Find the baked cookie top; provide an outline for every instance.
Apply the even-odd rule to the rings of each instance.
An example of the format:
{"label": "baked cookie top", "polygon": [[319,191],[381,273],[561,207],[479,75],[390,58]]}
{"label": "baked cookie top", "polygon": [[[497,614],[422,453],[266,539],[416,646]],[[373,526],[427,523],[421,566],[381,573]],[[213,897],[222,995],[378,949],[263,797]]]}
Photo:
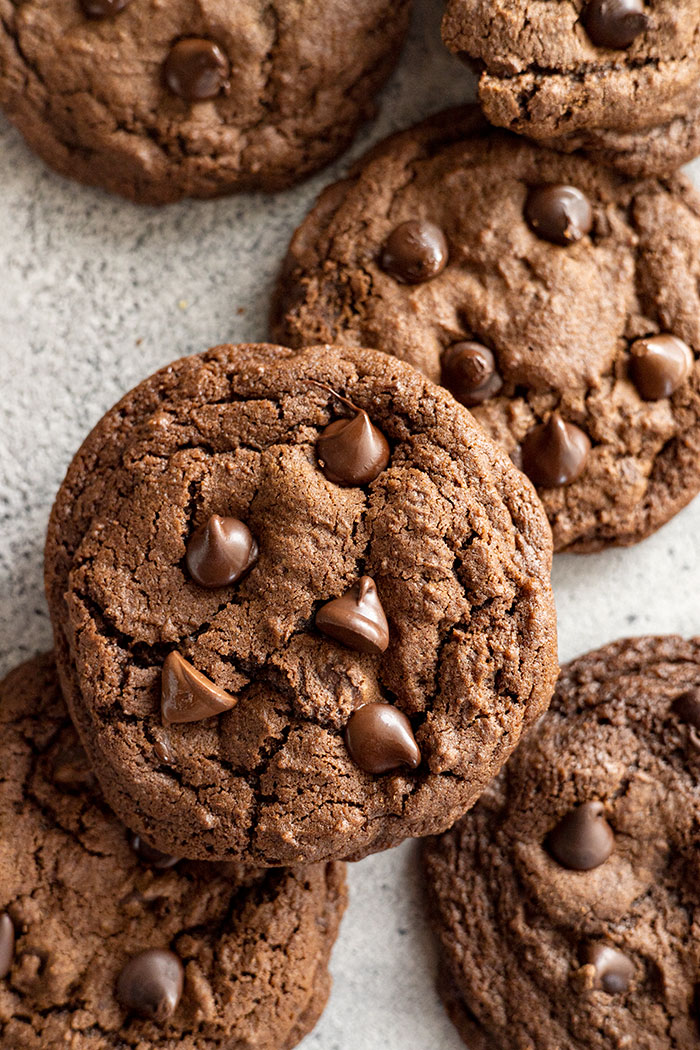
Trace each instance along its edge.
{"label": "baked cookie top", "polygon": [[278,285],[272,328],[273,338],[293,346],[321,341],[378,347],[412,363],[432,379],[443,381],[536,482],[552,526],[555,550],[587,550],[639,541],[675,514],[700,489],[700,341],[700,202],[686,179],[633,180],[597,167],[584,157],[559,154],[486,126],[474,107],[448,111],[381,143],[341,182],[327,189],[295,234]]}
{"label": "baked cookie top", "polygon": [[470,807],[550,697],[557,671],[554,613],[550,586],[551,538],[536,492],[459,404],[409,366],[379,352],[318,347],[296,352],[276,346],[225,346],[177,362],[145,381],[103,418],[75,458],[54,506],[47,543],[47,583],[62,679],[77,727],[108,799],[122,819],[160,848],[184,856],[274,865],[367,854],[446,826]]}
{"label": "baked cookie top", "polygon": [[650,128],[680,118],[700,102],[700,1],[587,0],[449,0],[443,22],[443,37],[448,47],[472,61],[479,74],[479,99],[490,122],[541,139],[563,139],[578,135],[580,144],[586,142],[586,133],[602,130],[625,133]]}
{"label": "baked cookie top", "polygon": [[52,658],[45,655],[18,668],[0,684],[0,727],[4,746],[0,783],[0,1045],[15,1050],[40,1050],[68,1046],[76,1050],[101,1050],[152,1047],[156,1050],[235,1050],[292,1048],[313,1026],[325,1004],[329,990],[328,959],[345,905],[344,866],[332,863],[291,871],[244,872],[238,865],[184,862],[155,850],[126,830],[105,805],[61,699]]}
{"label": "baked cookie top", "polygon": [[359,0],[349,5],[342,0],[315,3],[310,0],[168,0],[0,0],[0,105],[46,162],[63,174],[146,203],[164,203],[186,196],[209,197],[239,189],[277,189],[295,182],[343,151],[360,122],[373,113],[373,96],[395,65],[408,23],[409,0]]}
{"label": "baked cookie top", "polygon": [[607,1050],[612,1046],[635,1046],[650,1050],[690,1050],[698,1044],[698,988],[700,980],[698,841],[700,806],[700,639],[646,637],[612,644],[564,666],[550,711],[529,735],[475,809],[444,837],[429,841],[425,853],[434,920],[448,974],[443,987],[448,1008],[470,1048],[483,1050],[506,1046],[518,1050]]}

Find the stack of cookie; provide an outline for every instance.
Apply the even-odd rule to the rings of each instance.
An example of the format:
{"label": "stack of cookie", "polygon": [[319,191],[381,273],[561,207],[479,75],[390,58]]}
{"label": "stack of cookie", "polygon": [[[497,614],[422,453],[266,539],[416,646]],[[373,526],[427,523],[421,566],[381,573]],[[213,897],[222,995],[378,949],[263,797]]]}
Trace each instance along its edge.
{"label": "stack of cookie", "polygon": [[[471,1050],[582,1050],[607,1047],[690,1048],[698,1041],[700,778],[700,640],[650,638],[612,645],[558,672],[551,551],[586,552],[640,542],[700,491],[700,201],[677,167],[700,147],[700,6],[603,0],[586,4],[450,0],[443,25],[446,44],[477,66],[480,104],[442,113],[383,142],[323,194],[293,237],[273,300],[270,344],[225,345],[171,364],[130,391],[96,426],[74,458],[50,515],[45,576],[56,651],[18,668],[0,687],[4,750],[0,791],[0,1043],[1,1049],[287,1050],[314,1026],[329,993],[328,961],[346,901],[343,863],[427,835],[426,868],[445,967],[442,996]],[[408,3],[172,3],[155,0],[0,0],[0,103],[57,171],[149,203],[291,184],[343,150],[394,62],[407,25]]]}

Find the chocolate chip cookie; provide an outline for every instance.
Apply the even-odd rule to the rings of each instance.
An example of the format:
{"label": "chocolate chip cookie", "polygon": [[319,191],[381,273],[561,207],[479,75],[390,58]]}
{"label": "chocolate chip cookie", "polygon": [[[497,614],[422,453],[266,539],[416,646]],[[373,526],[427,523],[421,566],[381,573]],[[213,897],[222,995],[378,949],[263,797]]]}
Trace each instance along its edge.
{"label": "chocolate chip cookie", "polygon": [[245,872],[235,865],[186,862],[160,852],[121,825],[105,805],[61,699],[52,658],[46,655],[18,668],[0,686],[0,725],[4,745],[0,781],[0,1040],[3,1050],[47,1050],[64,1046],[79,1050],[122,1050],[135,1046],[166,1050],[238,1050],[291,1048],[313,1027],[325,1004],[329,989],[328,959],[345,905],[344,867],[334,863],[290,871]]}
{"label": "chocolate chip cookie", "polygon": [[565,156],[487,126],[474,108],[446,112],[382,143],[342,181],[326,190],[293,238],[277,291],[272,337],[293,347],[321,341],[378,347],[412,363],[432,379],[444,382],[535,481],[552,525],[555,550],[587,551],[639,541],[681,509],[700,489],[700,241],[700,201],[686,179],[634,180],[597,167],[582,155]]}
{"label": "chocolate chip cookie", "polygon": [[142,202],[160,204],[186,197],[211,197],[242,189],[275,190],[295,182],[332,159],[348,145],[361,121],[373,114],[373,97],[395,65],[407,26],[410,0],[360,0],[356,2],[296,0],[206,2],[146,0],[0,0],[0,106],[42,158],[59,173]]}
{"label": "chocolate chip cookie", "polygon": [[425,854],[436,929],[446,970],[440,984],[443,997],[470,1050],[608,1050],[612,1047],[643,1047],[647,1050],[689,1050],[698,1046],[700,987],[700,872],[698,854],[700,806],[700,640],[649,637],[613,643],[564,667],[550,711],[529,735],[474,810],[442,838],[429,841]]}
{"label": "chocolate chip cookie", "polygon": [[650,0],[547,0],[448,0],[442,29],[446,46],[469,61],[478,74],[478,95],[485,114],[490,122],[566,151],[583,148],[596,159],[634,175],[669,175],[700,152],[700,3],[696,0]]}
{"label": "chocolate chip cookie", "polygon": [[555,623],[550,586],[551,536],[535,490],[455,400],[406,364],[379,352],[319,347],[299,352],[268,346],[226,346],[174,363],[130,392],[94,429],[70,467],[52,514],[47,545],[47,584],[62,680],[77,727],[109,802],[125,822],[157,847],[175,855],[273,865],[364,855],[449,825],[470,807],[509,754],[523,730],[549,703],[556,675]]}

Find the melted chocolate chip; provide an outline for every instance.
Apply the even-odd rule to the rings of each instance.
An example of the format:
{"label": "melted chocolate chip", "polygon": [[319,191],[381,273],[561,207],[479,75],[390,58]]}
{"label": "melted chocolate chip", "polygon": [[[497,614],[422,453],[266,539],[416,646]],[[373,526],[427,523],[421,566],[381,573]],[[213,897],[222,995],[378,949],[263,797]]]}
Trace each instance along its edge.
{"label": "melted chocolate chip", "polygon": [[140,836],[136,834],[132,834],[129,838],[129,843],[131,848],[138,858],[146,865],[158,871],[163,871],[172,868],[179,862],[180,858],[164,853],[151,846]]}
{"label": "melted chocolate chip", "polygon": [[627,49],[647,27],[648,19],[644,12],[643,0],[592,0],[586,6],[583,17],[583,22],[589,38],[598,47],[620,50]]}
{"label": "melted chocolate chip", "polygon": [[540,238],[561,246],[568,246],[580,240],[591,230],[593,217],[590,203],[585,195],[575,187],[563,185],[544,185],[532,189],[528,195],[525,207],[526,218],[531,228]]}
{"label": "melted chocolate chip", "polygon": [[0,914],[0,979],[3,979],[9,973],[13,961],[15,945],[15,933],[12,921],[7,913],[4,912]]}
{"label": "melted chocolate chip", "polygon": [[435,277],[445,268],[448,257],[448,247],[443,231],[436,225],[426,220],[409,220],[396,227],[389,236],[382,249],[380,264],[383,270],[402,283],[413,284],[422,283]]}
{"label": "melted chocolate chip", "polygon": [[363,771],[373,774],[380,774],[396,770],[404,766],[415,769],[421,764],[421,754],[415,739],[410,722],[404,713],[389,704],[373,703],[362,706],[353,713],[348,722],[345,732],[346,745],[351,758]]}
{"label": "melted chocolate chip", "polygon": [[600,942],[586,945],[583,951],[583,961],[593,966],[595,970],[594,987],[613,995],[627,992],[634,974],[634,964],[624,953],[609,945]]}
{"label": "melted chocolate chip", "polygon": [[479,404],[498,393],[504,383],[497,371],[493,354],[490,349],[476,342],[465,341],[453,344],[443,353],[441,361],[442,371],[441,382],[453,395],[459,401],[467,407],[472,407]]}
{"label": "melted chocolate chip", "polygon": [[536,487],[560,487],[570,483],[580,476],[584,469],[591,446],[588,436],[578,427],[562,420],[558,412],[553,412],[547,423],[536,426],[528,432],[522,443],[522,469]]}
{"label": "melted chocolate chip", "polygon": [[224,587],[237,581],[253,566],[258,556],[258,546],[246,525],[241,521],[235,518],[212,515],[206,523],[193,534],[187,546],[186,562],[190,574],[197,583],[206,588]]}
{"label": "melted chocolate chip", "polygon": [[72,743],[61,747],[53,763],[53,781],[55,785],[66,791],[82,791],[94,785],[96,780],[89,766],[88,760],[84,750],[80,744]]}
{"label": "melted chocolate chip", "polygon": [[565,815],[550,833],[547,840],[547,846],[550,853],[559,864],[566,868],[582,871],[590,870],[604,863],[613,851],[615,842],[613,831],[605,818],[603,805],[599,800],[581,804]]}
{"label": "melted chocolate chip", "polygon": [[160,762],[169,765],[175,764],[176,756],[168,737],[156,739],[154,746],[154,750]]}
{"label": "melted chocolate chip", "polygon": [[385,613],[377,593],[376,586],[372,578],[364,575],[361,580],[340,597],[329,601],[318,610],[315,620],[316,627],[325,634],[359,652],[375,654],[383,653],[387,649],[389,642],[389,630]]}
{"label": "melted chocolate chip", "polygon": [[630,352],[630,375],[641,397],[646,400],[656,400],[671,396],[688,377],[693,367],[694,357],[690,347],[680,339],[670,334],[664,333],[637,340],[632,346]]}
{"label": "melted chocolate chip", "polygon": [[184,980],[184,973],[180,959],[170,951],[158,949],[149,949],[135,956],[123,967],[117,982],[117,998],[125,1008],[141,1017],[161,1023],[173,1016],[181,998]]}
{"label": "melted chocolate chip", "polygon": [[116,14],[122,11],[132,0],[79,0],[84,14],[91,19],[102,19]]}
{"label": "melted chocolate chip", "polygon": [[700,730],[700,686],[687,691],[675,699],[671,707],[672,712],[683,722],[690,725],[695,729]]}
{"label": "melted chocolate chip", "polygon": [[162,671],[161,710],[164,724],[181,723],[203,720],[222,713],[237,705],[238,699],[217,686],[178,653],[172,651],[165,660]]}
{"label": "melted chocolate chip", "polygon": [[179,40],[172,47],[164,65],[164,78],[169,89],[176,95],[188,101],[199,101],[216,97],[228,85],[229,62],[219,46],[214,42],[204,38],[192,37]]}
{"label": "melted chocolate chip", "polygon": [[338,419],[326,426],[317,439],[316,450],[320,466],[325,476],[334,483],[347,486],[363,485],[371,482],[386,468],[390,455],[389,445],[383,433],[373,424],[365,411],[356,409],[356,415],[351,419]]}

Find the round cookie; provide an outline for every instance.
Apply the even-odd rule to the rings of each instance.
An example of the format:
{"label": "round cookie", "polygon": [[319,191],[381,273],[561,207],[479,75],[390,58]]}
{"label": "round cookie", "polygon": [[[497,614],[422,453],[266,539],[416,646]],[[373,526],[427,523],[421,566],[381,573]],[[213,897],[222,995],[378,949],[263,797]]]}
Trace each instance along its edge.
{"label": "round cookie", "polygon": [[[52,512],[47,545],[47,586],[62,679],[72,714],[108,800],[123,820],[161,849],[183,856],[276,865],[364,855],[448,826],[470,807],[551,697],[557,670],[554,610],[550,585],[551,537],[535,491],[453,398],[402,362],[378,352],[318,347],[299,352],[268,346],[226,346],[172,364],[131,391],[95,428],[71,465]],[[204,546],[210,549],[205,588],[201,558]]]}
{"label": "round cookie", "polygon": [[52,658],[46,655],[17,668],[0,686],[0,724],[4,741],[0,791],[0,1045],[8,1050],[43,1050],[65,1046],[75,1050],[123,1050],[148,1047],[154,1050],[286,1050],[302,1039],[319,1018],[329,993],[328,959],[346,902],[343,866],[334,863],[290,871],[244,872],[238,865],[185,862],[160,854],[129,834],[103,802],[61,698]]}
{"label": "round cookie", "polygon": [[653,0],[652,4],[637,0],[498,0],[448,0],[443,26],[443,38],[449,49],[468,60],[478,74],[478,98],[489,122],[564,150],[584,149],[599,160],[634,175],[670,175],[700,152],[700,51],[697,33],[700,11],[699,0]]}
{"label": "round cookie", "polygon": [[550,710],[528,736],[472,812],[443,837],[426,843],[425,859],[434,920],[446,972],[440,987],[449,1011],[470,1049],[606,1050],[626,1046],[654,1050],[690,1050],[698,1045],[700,969],[698,832],[700,808],[700,639],[646,637],[612,644],[564,666]]}
{"label": "round cookie", "polygon": [[[700,200],[684,178],[636,181],[598,167],[581,155],[563,155],[491,128],[472,107],[444,113],[385,141],[355,167],[348,178],[325,191],[292,240],[278,286],[272,322],[272,337],[293,347],[320,341],[377,347],[408,361],[434,380],[445,382],[535,481],[552,525],[555,550],[585,551],[637,542],[675,515],[700,489],[700,365],[695,357],[700,347]],[[643,362],[642,371],[667,373],[668,382],[649,390],[638,375],[641,341],[656,334],[672,335],[687,344]]]}
{"label": "round cookie", "polygon": [[292,184],[335,157],[349,144],[359,124],[374,113],[373,97],[393,69],[407,28],[410,0],[361,0],[349,5],[343,0],[314,3],[309,0],[206,0],[23,0],[0,0],[0,106],[39,155],[59,173],[145,203],[162,204],[186,197],[211,197],[242,189],[275,190]]}

